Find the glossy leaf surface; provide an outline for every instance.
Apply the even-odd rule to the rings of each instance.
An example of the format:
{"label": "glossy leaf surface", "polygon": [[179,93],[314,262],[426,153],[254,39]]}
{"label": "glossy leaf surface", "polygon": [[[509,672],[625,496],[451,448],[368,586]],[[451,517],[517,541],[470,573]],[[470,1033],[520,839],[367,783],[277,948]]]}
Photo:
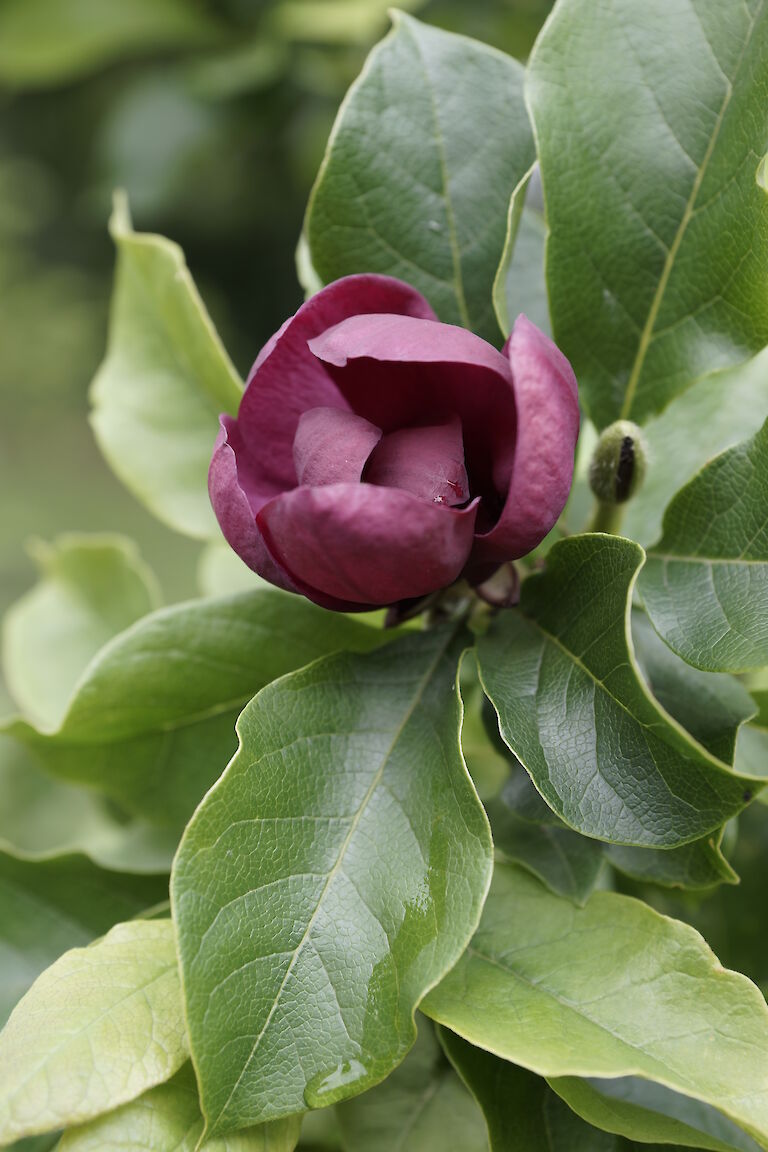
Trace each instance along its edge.
{"label": "glossy leaf surface", "polygon": [[739,777],[692,739],[655,703],[638,673],[628,632],[632,589],[643,558],[642,548],[626,540],[601,535],[585,535],[560,542],[549,551],[546,572],[524,582],[520,609],[500,616],[477,645],[482,682],[499,716],[501,735],[531,776],[543,798],[568,825],[585,834],[610,842],[668,848],[696,839],[720,826],[755,794],[752,779]]}
{"label": "glossy leaf surface", "polygon": [[713,371],[743,362],[768,344],[768,201],[763,157],[768,137],[768,14],[761,0],[647,0],[639,20],[635,0],[567,0],[558,4],[528,63],[527,93],[535,125],[548,219],[547,274],[555,338],[572,361],[589,414],[600,428],[621,416],[643,422],[696,380]]}
{"label": "glossy leaf surface", "polygon": [[425,295],[441,320],[470,328],[488,340],[498,341],[491,290],[503,247],[509,196],[534,159],[533,139],[522,95],[523,70],[518,62],[486,45],[425,25],[401,13],[395,13],[393,31],[373,52],[342,106],[310,202],[305,226],[313,268],[325,284],[346,274],[370,271],[390,274],[410,283]]}
{"label": "glossy leaf surface", "polygon": [[477,922],[490,875],[492,850],[486,818],[465,768],[459,746],[461,707],[456,685],[458,658],[466,640],[451,627],[413,635],[368,656],[335,656],[274,683],[258,695],[239,719],[240,751],[188,826],[175,864],[172,889],[192,1050],[211,1135],[353,1096],[378,1082],[400,1062],[415,1039],[413,1012],[421,997],[459,957]]}

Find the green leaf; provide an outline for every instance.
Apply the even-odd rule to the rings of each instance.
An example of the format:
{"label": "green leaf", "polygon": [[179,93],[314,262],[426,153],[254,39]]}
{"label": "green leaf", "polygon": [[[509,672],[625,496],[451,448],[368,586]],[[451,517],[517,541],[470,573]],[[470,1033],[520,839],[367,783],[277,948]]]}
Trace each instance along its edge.
{"label": "green leaf", "polygon": [[679,1145],[722,1152],[760,1152],[760,1145],[710,1105],[682,1096],[660,1085],[633,1076],[607,1080],[567,1077],[550,1079],[551,1086],[579,1116],[597,1127],[644,1143],[652,1141],[662,1144],[675,1143]]}
{"label": "green leaf", "polygon": [[119,251],[107,354],[91,387],[92,423],[100,448],[118,477],[144,505],[170,527],[194,537],[207,538],[218,534],[207,491],[207,474],[221,412],[236,413],[243,388],[198,294],[179,246],[160,236],[133,232],[125,198],[117,197],[109,228]]}
{"label": "green leaf", "polygon": [[711,1105],[763,1143],[768,1141],[768,1089],[764,1072],[768,1058],[768,1008],[758,989],[741,975],[724,970],[699,934],[687,925],[664,918],[643,903],[614,893],[596,892],[583,910],[548,892],[538,881],[514,867],[498,864],[479,930],[459,963],[425,999],[421,1007],[428,1015],[474,1044],[545,1076],[643,1077]]}
{"label": "green leaf", "polygon": [[42,974],[14,1010],[0,1037],[0,1143],[80,1123],[131,1100],[170,1077],[185,1061],[187,1050],[172,922],[159,920],[119,924],[94,945],[69,951]]}
{"label": "green leaf", "polygon": [[618,871],[635,879],[668,887],[699,889],[725,883],[738,883],[738,877],[719,850],[720,833],[672,849],[660,850],[599,842],[580,835],[568,829],[543,800],[521,765],[517,762],[511,776],[497,797],[485,804],[492,826],[495,847],[508,859],[528,869],[554,892],[582,904],[602,878],[602,864],[605,859]]}
{"label": "green leaf", "polygon": [[119,921],[128,919],[168,897],[167,876],[139,875],[102,868],[84,854],[73,853],[44,858],[31,858],[15,853],[4,845],[0,850],[0,1026],[4,1024],[11,1010],[42,971],[68,949],[89,943]]}
{"label": "green leaf", "polygon": [[482,1116],[471,1097],[444,1057],[430,1022],[422,1017],[419,1022],[419,1032],[413,1047],[401,1065],[378,1087],[338,1106],[336,1110],[345,1152],[437,1152],[453,1148],[466,1152],[488,1152],[488,1140]]}
{"label": "green leaf", "polygon": [[39,767],[31,751],[9,736],[0,733],[0,839],[14,852],[32,856],[83,853],[103,868],[134,873],[169,873],[178,838],[172,828],[154,826],[145,820],[129,819],[123,811],[90,789],[51,778]]}
{"label": "green leaf", "polygon": [[768,406],[768,348],[751,360],[735,369],[709,376],[675,399],[664,412],[644,425],[650,463],[642,486],[626,507],[623,534],[645,545],[651,545],[660,536],[663,511],[678,490],[715,456],[757,432],[764,421]]}
{"label": "green leaf", "polygon": [[115,635],[158,606],[159,591],[151,571],[143,564],[135,544],[121,537],[69,535],[60,537],[51,545],[36,540],[30,548],[41,572],[41,581],[10,608],[3,621],[3,669],[8,687],[20,707],[35,724],[54,727],[60,722],[77,679],[98,650]]}
{"label": "green leaf", "polygon": [[669,850],[655,850],[614,844],[604,845],[604,853],[607,860],[616,870],[633,879],[665,887],[697,890],[715,887],[720,884],[739,884],[739,877],[723,854],[721,848],[722,833],[719,829],[715,834]]}
{"label": "green leaf", "polygon": [[632,616],[632,636],[637,659],[649,688],[662,707],[713,755],[728,764],[733,763],[737,739],[741,726],[755,715],[756,708],[752,697],[738,680],[728,675],[700,672],[679,659],[661,640],[643,613],[635,611]]}
{"label": "green leaf", "polygon": [[529,773],[544,800],[572,828],[601,840],[667,849],[696,839],[719,827],[751,798],[755,790],[751,777],[739,777],[686,734],[655,702],[638,673],[629,636],[631,593],[644,555],[640,546],[617,537],[585,534],[556,543],[548,554],[546,572],[524,581],[520,610],[503,613],[477,643],[481,679],[498,715],[502,737]]}
{"label": "green leaf", "polygon": [[499,338],[492,302],[493,281],[504,244],[506,217],[511,192],[534,160],[534,144],[522,94],[523,70],[519,63],[484,44],[422,24],[411,17],[394,12],[392,33],[374,50],[343,103],[309,203],[305,227],[311,264],[324,283],[353,272],[387,273],[409,282],[426,296],[442,321],[464,325],[490,340]]}
{"label": "green leaf", "polygon": [[510,200],[504,248],[493,286],[493,302],[498,323],[505,337],[509,335],[519,313],[523,313],[544,332],[550,333],[549,308],[545,275],[545,255],[546,223],[541,209],[528,201],[533,199],[531,183],[539,193],[538,166],[534,165],[525,175],[515,189]]}
{"label": "green leaf", "polygon": [[477,922],[490,877],[492,849],[487,821],[465,767],[459,745],[461,706],[456,684],[458,660],[466,640],[451,627],[413,635],[365,657],[339,654],[264,688],[238,720],[240,751],[189,824],[175,862],[172,885],[191,1045],[210,1135],[327,1104],[371,1088],[401,1061],[416,1037],[412,1014],[421,997],[459,957]]}
{"label": "green leaf", "polygon": [[36,752],[51,775],[93,787],[151,821],[179,827],[184,824],[204,792],[220,774],[235,749],[234,721],[246,702],[270,680],[337,649],[368,650],[386,639],[380,632],[275,589],[268,587],[226,598],[194,601],[157,611],[117,637],[98,654],[82,678],[61,725],[54,731],[41,731],[20,720],[7,723],[6,731]]}
{"label": "green leaf", "polygon": [[617,1144],[613,1137],[588,1125],[563,1104],[543,1079],[518,1066],[465,1042],[459,1036],[445,1028],[439,1028],[440,1040],[450,1060],[483,1110],[490,1139],[490,1152],[616,1152]]}
{"label": "green leaf", "polygon": [[768,130],[768,13],[762,0],[647,0],[638,22],[636,5],[598,0],[561,0],[543,30],[529,63],[526,91],[535,126],[548,220],[547,275],[555,338],[573,364],[587,410],[599,429],[621,416],[642,422],[701,376],[745,361],[768,343],[768,204],[763,156]]}
{"label": "green leaf", "polygon": [[47,87],[87,74],[118,58],[160,49],[194,47],[209,44],[217,28],[204,14],[203,10],[182,0],[133,0],[129,3],[105,5],[98,0],[68,0],[63,4],[53,0],[5,0],[0,9],[0,80],[7,85],[22,87]]}
{"label": "green leaf", "polygon": [[[134,1101],[65,1134],[56,1152],[145,1152],[196,1152],[204,1126],[200,1111],[196,1083],[191,1066],[187,1063],[173,1079],[152,1089]],[[301,1119],[297,1116],[242,1131],[204,1143],[204,1152],[293,1152],[299,1138]]]}
{"label": "green leaf", "polygon": [[604,863],[603,845],[599,842],[580,835],[566,827],[554,817],[552,821],[541,822],[525,818],[508,799],[514,794],[514,787],[506,785],[499,797],[488,801],[485,806],[492,826],[494,845],[507,859],[520,864],[539,878],[550,890],[579,904],[584,903],[598,882]]}
{"label": "green leaf", "polygon": [[647,565],[640,578],[639,588],[652,623],[667,644],[690,664],[708,671],[738,671],[768,664],[768,422],[755,437],[721,454],[680,491],[665,510],[661,540],[649,551]]}

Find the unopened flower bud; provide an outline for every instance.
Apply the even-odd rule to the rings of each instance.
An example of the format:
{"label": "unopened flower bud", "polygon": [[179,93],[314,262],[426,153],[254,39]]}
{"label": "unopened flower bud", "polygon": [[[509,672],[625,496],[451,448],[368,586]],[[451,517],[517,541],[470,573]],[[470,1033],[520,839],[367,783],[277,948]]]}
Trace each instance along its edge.
{"label": "unopened flower bud", "polygon": [[621,504],[629,500],[641,485],[646,471],[646,443],[640,428],[632,422],[620,419],[604,430],[599,439],[590,464],[589,477],[590,487],[599,501],[604,504]]}

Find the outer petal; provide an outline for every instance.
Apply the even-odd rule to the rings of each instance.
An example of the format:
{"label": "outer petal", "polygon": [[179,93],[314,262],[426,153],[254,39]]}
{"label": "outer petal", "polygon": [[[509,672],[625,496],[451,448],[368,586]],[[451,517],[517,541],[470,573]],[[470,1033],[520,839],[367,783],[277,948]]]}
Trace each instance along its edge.
{"label": "outer petal", "polygon": [[409,285],[387,276],[363,274],[343,278],[329,285],[307,301],[282,327],[263,348],[252,369],[238,415],[242,444],[258,466],[261,502],[297,484],[292,451],[299,416],[306,410],[318,407],[349,408],[348,404],[321,363],[309,352],[308,341],[351,315],[383,312],[431,318],[435,315],[424,297]]}
{"label": "outer petal", "polygon": [[388,605],[403,599],[422,596],[453,583],[465,564],[471,549],[477,505],[459,510],[426,502],[405,491],[364,484],[337,484],[320,487],[300,487],[264,505],[257,519],[271,554],[310,598],[316,599],[318,593],[362,606]]}
{"label": "outer petal", "polygon": [[366,462],[381,438],[381,431],[365,419],[349,411],[335,408],[313,408],[301,414],[293,445],[293,457],[299,485],[315,486],[341,482],[359,482]]}
{"label": "outer petal", "polygon": [[555,524],[565,505],[572,483],[575,448],[579,431],[579,411],[576,379],[569,363],[553,342],[521,313],[504,350],[511,364],[518,416],[518,423],[512,472],[507,498],[498,522],[491,531],[477,538],[472,555],[472,565],[495,561],[501,562],[525,555],[538,545]]}
{"label": "outer petal", "polygon": [[223,415],[220,419],[220,431],[216,441],[208,475],[209,494],[213,508],[225,538],[233,549],[249,567],[271,583],[286,590],[297,591],[288,575],[275,562],[269,554],[257,525],[246,490],[248,477],[239,478],[237,457],[239,446],[239,433],[236,420]]}
{"label": "outer petal", "polygon": [[309,341],[311,350],[328,368],[351,408],[387,432],[417,424],[437,424],[456,413],[463,426],[465,459],[472,493],[484,496],[481,517],[488,516],[492,524],[501,509],[511,476],[516,424],[513,382],[508,359],[485,341],[461,328],[433,321],[393,315],[355,315]]}

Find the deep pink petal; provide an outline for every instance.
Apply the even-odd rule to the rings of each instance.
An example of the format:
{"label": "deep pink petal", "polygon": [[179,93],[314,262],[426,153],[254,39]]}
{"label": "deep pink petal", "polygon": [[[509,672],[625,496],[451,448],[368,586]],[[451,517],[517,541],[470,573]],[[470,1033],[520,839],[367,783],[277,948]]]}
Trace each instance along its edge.
{"label": "deep pink petal", "polygon": [[303,304],[262,349],[251,371],[238,415],[242,440],[246,450],[257,461],[262,502],[296,484],[293,456],[293,443],[299,418],[304,411],[318,407],[349,408],[348,404],[321,363],[309,351],[307,341],[352,315],[385,311],[415,317],[433,318],[434,314],[423,296],[407,284],[386,276],[364,274],[346,277],[327,286]]}
{"label": "deep pink petal", "polygon": [[236,420],[223,415],[220,419],[220,428],[209,469],[208,484],[211,502],[224,536],[232,548],[251,569],[276,586],[292,591],[297,590],[289,576],[275,562],[269,553],[257,525],[247,491],[249,477],[238,475],[238,461],[239,435]]}
{"label": "deep pink petal", "polygon": [[472,495],[482,495],[481,522],[494,523],[503,505],[512,471],[516,423],[512,376],[508,359],[473,333],[451,325],[409,317],[383,314],[351,317],[309,341],[311,350],[328,368],[349,406],[388,433],[404,427],[439,423],[456,413],[463,426],[465,459]]}
{"label": "deep pink petal", "polygon": [[372,451],[381,438],[381,431],[365,419],[349,411],[333,408],[313,408],[301,414],[293,445],[293,456],[299,485],[315,486],[340,482],[359,482],[365,465]]}
{"label": "deep pink petal", "polygon": [[528,553],[539,544],[555,524],[565,505],[572,483],[575,448],[579,431],[579,411],[576,379],[569,363],[553,342],[521,313],[504,350],[511,365],[518,416],[518,425],[511,479],[507,499],[498,522],[491,531],[477,539],[472,555],[472,564],[515,559]]}
{"label": "deep pink petal", "polygon": [[374,449],[365,471],[365,482],[385,487],[404,489],[423,499],[449,506],[465,503],[469,498],[469,486],[465,466],[461,422],[456,416],[440,425],[399,429],[386,435]]}
{"label": "deep pink petal", "polygon": [[300,487],[271,501],[259,512],[258,523],[271,553],[305,593],[315,600],[317,593],[366,606],[387,605],[406,598],[422,596],[451,584],[464,566],[471,549],[477,508],[474,504],[461,510],[428,503],[405,491],[366,484],[338,484],[320,487]]}

